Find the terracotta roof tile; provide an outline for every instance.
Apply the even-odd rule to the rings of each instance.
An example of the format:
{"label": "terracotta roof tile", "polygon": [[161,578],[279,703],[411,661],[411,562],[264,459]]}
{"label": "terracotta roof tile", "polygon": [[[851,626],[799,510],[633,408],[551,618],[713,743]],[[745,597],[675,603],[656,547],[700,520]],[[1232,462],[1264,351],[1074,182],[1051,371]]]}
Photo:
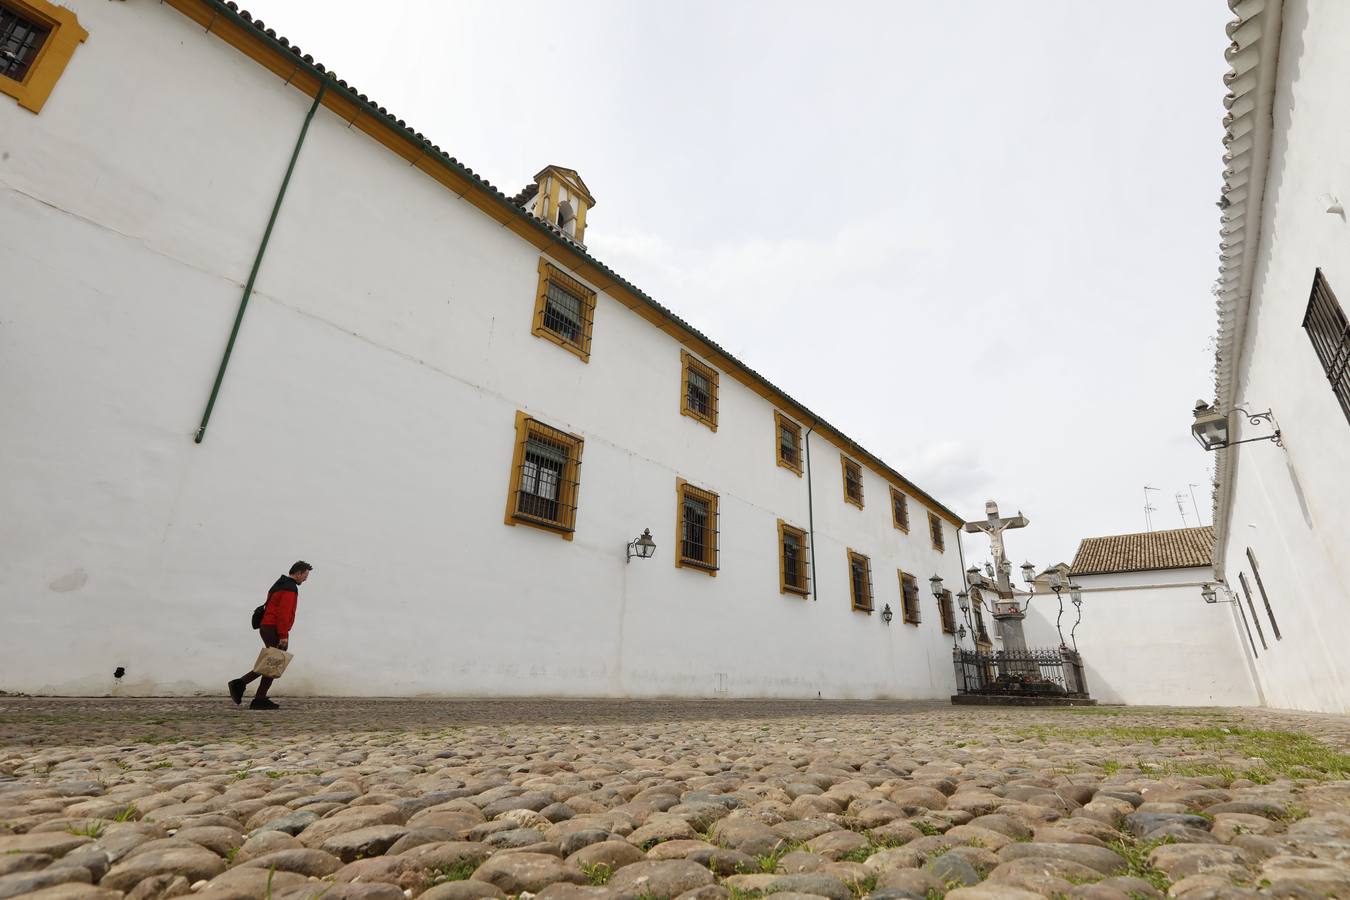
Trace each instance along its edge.
{"label": "terracotta roof tile", "polygon": [[1189,528],[1089,538],[1082,540],[1070,568],[1073,575],[1088,575],[1208,566],[1212,565],[1214,541],[1213,526]]}

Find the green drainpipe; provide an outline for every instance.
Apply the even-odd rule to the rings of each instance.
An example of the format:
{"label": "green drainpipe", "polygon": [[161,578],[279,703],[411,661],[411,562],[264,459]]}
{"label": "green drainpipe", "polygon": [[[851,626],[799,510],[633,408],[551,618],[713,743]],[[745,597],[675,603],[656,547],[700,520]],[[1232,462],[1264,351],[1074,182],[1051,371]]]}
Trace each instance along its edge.
{"label": "green drainpipe", "polygon": [[236,316],[200,425],[195,434],[194,442],[199,444],[203,441],[241,325],[272,231],[276,221],[292,174],[311,122],[326,92],[327,84],[325,79],[320,85],[313,102],[305,118],[276,198],[243,292]]}

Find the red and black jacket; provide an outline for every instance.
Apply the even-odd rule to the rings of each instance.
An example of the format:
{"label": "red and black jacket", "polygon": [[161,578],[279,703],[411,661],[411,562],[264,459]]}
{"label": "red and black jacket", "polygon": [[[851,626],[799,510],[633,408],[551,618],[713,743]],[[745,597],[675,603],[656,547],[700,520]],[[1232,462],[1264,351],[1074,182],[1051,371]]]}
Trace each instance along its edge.
{"label": "red and black jacket", "polygon": [[295,619],[299,584],[287,575],[282,575],[269,590],[260,627],[274,626],[279,640],[286,640]]}

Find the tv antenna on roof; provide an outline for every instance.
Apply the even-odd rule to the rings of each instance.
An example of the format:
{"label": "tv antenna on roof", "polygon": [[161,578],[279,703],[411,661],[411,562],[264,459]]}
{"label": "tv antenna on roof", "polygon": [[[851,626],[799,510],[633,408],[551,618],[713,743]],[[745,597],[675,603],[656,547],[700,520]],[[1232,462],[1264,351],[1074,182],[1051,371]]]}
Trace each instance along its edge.
{"label": "tv antenna on roof", "polygon": [[1184,507],[1184,500],[1185,496],[1184,492],[1177,492],[1174,496],[1182,521],[1184,527],[1189,527],[1186,518]]}
{"label": "tv antenna on roof", "polygon": [[1159,492],[1159,489],[1146,485],[1143,488],[1145,501],[1144,510],[1147,531],[1151,532],[1154,530],[1152,520],[1152,514],[1157,508],[1150,503],[1149,491]]}
{"label": "tv antenna on roof", "polygon": [[1190,482],[1189,487],[1192,500],[1195,511],[1198,526],[1203,524],[1203,522],[1198,509],[1198,505],[1195,499],[1194,488],[1200,485],[1198,485]]}

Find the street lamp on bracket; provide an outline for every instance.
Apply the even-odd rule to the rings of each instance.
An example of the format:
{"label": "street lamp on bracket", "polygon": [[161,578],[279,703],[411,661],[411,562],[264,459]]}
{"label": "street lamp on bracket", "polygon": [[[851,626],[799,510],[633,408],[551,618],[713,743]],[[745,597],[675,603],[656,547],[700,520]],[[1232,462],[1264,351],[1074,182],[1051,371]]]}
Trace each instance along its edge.
{"label": "street lamp on bracket", "polygon": [[[1240,406],[1224,412],[1202,400],[1198,400],[1193,410],[1193,422],[1191,429],[1193,436],[1203,449],[1211,452],[1227,447],[1245,443],[1271,440],[1276,446],[1283,447],[1281,430],[1273,418],[1273,411],[1269,409],[1263,412],[1253,413]],[[1263,421],[1275,429],[1272,434],[1239,440],[1229,439],[1237,431],[1232,426],[1237,412],[1248,419],[1249,426],[1259,426]]]}

